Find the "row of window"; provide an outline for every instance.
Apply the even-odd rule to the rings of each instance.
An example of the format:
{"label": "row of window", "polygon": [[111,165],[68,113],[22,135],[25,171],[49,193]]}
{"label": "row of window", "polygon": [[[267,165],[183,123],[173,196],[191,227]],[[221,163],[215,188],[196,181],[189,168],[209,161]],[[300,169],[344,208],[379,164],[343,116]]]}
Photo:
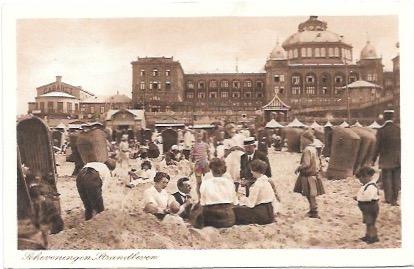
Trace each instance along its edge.
{"label": "row of window", "polygon": [[[210,80],[208,84],[210,88],[217,88],[219,84],[221,88],[228,88],[230,84],[231,83],[227,80],[223,80],[219,81],[215,80]],[[253,84],[252,80],[246,80],[244,81],[243,82],[243,87],[247,88],[251,88]],[[240,88],[242,84],[241,82],[237,80],[233,80],[231,84],[233,88]],[[186,84],[188,89],[193,89],[195,88],[195,84],[192,80],[188,80]],[[197,88],[201,89],[205,88],[206,84],[206,82],[202,80],[197,82]],[[255,86],[258,88],[263,88],[264,84],[263,81],[259,80],[255,82]]]}
{"label": "row of window", "polygon": [[[56,111],[54,105],[55,102],[47,102],[48,113],[49,112],[56,112],[61,113],[65,112],[68,113],[77,112],[79,109],[79,104],[75,103],[74,110],[71,102],[67,102],[66,111],[64,111],[64,102],[57,102]],[[36,110],[39,110],[43,112],[45,111],[45,102],[38,102],[40,103],[36,103]]]}
{"label": "row of window", "polygon": [[[317,93],[316,89],[318,89],[314,86],[307,86],[302,89],[300,86],[293,86],[291,89],[291,94],[294,95],[306,94],[309,95],[316,95]],[[324,95],[328,95],[329,93],[328,87],[321,87],[320,90],[320,94]],[[343,90],[343,89],[341,86],[337,87],[339,86],[335,87],[334,88],[335,95],[341,94]]]}
{"label": "row of window", "polygon": [[[314,75],[306,75],[305,78],[305,82],[308,84],[312,84],[316,83],[316,76]],[[342,75],[336,75],[334,78],[334,82],[337,84],[341,84],[345,82],[345,76],[341,74]],[[292,83],[293,85],[297,85],[301,84],[301,76],[299,75],[293,75],[292,78]],[[320,82],[323,84],[329,84],[330,82],[329,76],[325,75],[326,76],[322,76]],[[350,75],[348,79],[349,81],[349,83],[351,83],[357,80],[357,76],[355,75]]]}
{"label": "row of window", "polygon": [[[148,85],[148,89],[156,89],[160,90],[162,89],[160,81],[150,81]],[[171,83],[170,81],[166,81],[164,84],[166,90],[172,89],[171,88]],[[147,86],[145,82],[140,82],[140,90],[144,90],[147,89]]]}
{"label": "row of window", "polygon": [[[210,99],[223,98],[229,98],[230,94],[228,92],[223,92],[219,93],[215,92],[209,92],[209,94],[208,95]],[[264,97],[263,93],[259,93],[245,92],[243,96],[245,97],[243,98],[251,98],[255,97],[258,98],[262,98]],[[202,92],[198,92],[197,94],[197,98],[199,99],[203,99],[206,98],[206,93]],[[232,98],[241,98],[241,93],[239,92],[232,92],[231,95]],[[195,94],[192,92],[188,92],[186,95],[187,99],[194,99]]]}
{"label": "row of window", "polygon": [[300,58],[313,58],[311,57],[320,58],[324,58],[328,57],[333,58],[340,58],[338,57],[345,58],[351,61],[352,57],[351,50],[343,48],[341,49],[338,47],[331,47],[327,48],[323,47],[319,48],[304,47],[299,50],[298,48],[288,50],[288,57],[289,59]]}
{"label": "row of window", "polygon": [[[160,69],[154,68],[151,73],[152,76],[155,77],[160,76],[160,73],[162,73],[158,70]],[[171,72],[168,68],[166,71],[165,69],[165,76],[167,77],[171,76]],[[146,74],[146,70],[142,69],[140,71],[140,76],[145,76]]]}

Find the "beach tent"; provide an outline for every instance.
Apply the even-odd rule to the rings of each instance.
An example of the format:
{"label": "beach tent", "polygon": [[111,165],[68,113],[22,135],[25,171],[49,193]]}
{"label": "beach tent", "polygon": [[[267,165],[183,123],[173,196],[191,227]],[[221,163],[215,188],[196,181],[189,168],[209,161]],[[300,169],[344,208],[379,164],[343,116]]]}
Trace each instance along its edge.
{"label": "beach tent", "polygon": [[296,118],[294,120],[287,125],[287,127],[307,127],[306,125],[301,122]]}
{"label": "beach tent", "polygon": [[323,126],[326,127],[333,127],[333,124],[329,121]]}
{"label": "beach tent", "polygon": [[313,121],[313,123],[309,126],[314,129],[319,129],[324,128],[322,126],[315,121]]}
{"label": "beach tent", "polygon": [[355,121],[357,122],[351,126],[354,127],[363,127],[362,124],[359,123],[359,121]]}
{"label": "beach tent", "polygon": [[345,121],[343,122],[338,126],[345,128],[349,127],[350,125]]}
{"label": "beach tent", "polygon": [[267,123],[265,127],[268,128],[280,128],[285,127],[279,123],[274,119],[273,119]]}
{"label": "beach tent", "polygon": [[381,128],[381,124],[380,126],[375,120],[371,125],[368,126],[368,128],[377,129]]}

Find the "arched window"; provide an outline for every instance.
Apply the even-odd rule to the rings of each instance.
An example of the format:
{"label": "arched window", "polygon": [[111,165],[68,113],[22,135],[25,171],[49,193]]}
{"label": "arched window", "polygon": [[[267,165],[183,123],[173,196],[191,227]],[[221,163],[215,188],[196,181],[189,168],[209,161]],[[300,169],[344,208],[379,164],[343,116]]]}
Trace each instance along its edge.
{"label": "arched window", "polygon": [[221,83],[221,87],[223,88],[227,88],[228,86],[228,81],[226,80],[222,80]]}
{"label": "arched window", "polygon": [[204,89],[205,85],[205,83],[202,79],[201,81],[198,81],[198,89]]}
{"label": "arched window", "polygon": [[238,80],[234,80],[232,83],[233,88],[240,88],[240,82]]}
{"label": "arched window", "polygon": [[159,72],[157,68],[154,68],[152,72],[152,74],[154,77],[159,75]]}
{"label": "arched window", "polygon": [[305,77],[305,93],[309,95],[313,95],[316,94],[316,75],[313,73],[307,73]]}
{"label": "arched window", "polygon": [[244,81],[244,87],[249,88],[253,87],[252,86],[252,81],[251,80],[248,80]]}

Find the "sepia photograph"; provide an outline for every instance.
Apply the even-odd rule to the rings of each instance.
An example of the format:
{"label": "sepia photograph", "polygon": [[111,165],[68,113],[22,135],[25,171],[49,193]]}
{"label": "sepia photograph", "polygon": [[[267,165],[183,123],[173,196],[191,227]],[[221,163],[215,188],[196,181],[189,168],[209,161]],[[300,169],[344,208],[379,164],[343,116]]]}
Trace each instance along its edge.
{"label": "sepia photograph", "polygon": [[404,186],[401,175],[401,129],[406,121],[401,124],[400,97],[400,26],[398,14],[344,15],[301,12],[301,15],[245,16],[195,16],[73,17],[19,18],[15,21],[16,82],[15,149],[17,160],[15,231],[17,250],[35,255],[49,251],[156,250],[309,250],[402,249],[402,214]]}

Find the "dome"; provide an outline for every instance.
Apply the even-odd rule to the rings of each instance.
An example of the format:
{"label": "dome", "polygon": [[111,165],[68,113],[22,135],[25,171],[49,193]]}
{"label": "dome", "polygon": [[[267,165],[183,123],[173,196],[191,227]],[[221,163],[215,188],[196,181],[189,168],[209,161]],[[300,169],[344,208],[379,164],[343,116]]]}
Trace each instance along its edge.
{"label": "dome", "polygon": [[369,42],[371,41],[367,41],[367,43],[363,49],[361,51],[360,59],[378,59],[375,47]]}
{"label": "dome", "polygon": [[306,43],[344,43],[343,36],[327,30],[328,27],[326,22],[319,20],[317,16],[311,16],[308,20],[304,22],[299,24],[298,28],[298,32],[293,34],[285,40],[282,44],[283,48],[289,47],[293,45],[298,45]]}
{"label": "dome", "polygon": [[113,95],[107,98],[106,101],[108,103],[128,103],[132,102],[132,99],[127,96],[123,94],[115,94],[117,95]]}
{"label": "dome", "polygon": [[307,43],[326,43],[339,42],[343,42],[343,38],[337,34],[334,33],[329,31],[304,31],[302,32],[298,32],[292,35],[287,39],[283,42],[283,47],[287,47],[293,45]]}
{"label": "dome", "polygon": [[270,54],[269,57],[270,60],[285,60],[286,58],[286,54],[284,50],[279,44],[279,42],[278,41],[275,47]]}

